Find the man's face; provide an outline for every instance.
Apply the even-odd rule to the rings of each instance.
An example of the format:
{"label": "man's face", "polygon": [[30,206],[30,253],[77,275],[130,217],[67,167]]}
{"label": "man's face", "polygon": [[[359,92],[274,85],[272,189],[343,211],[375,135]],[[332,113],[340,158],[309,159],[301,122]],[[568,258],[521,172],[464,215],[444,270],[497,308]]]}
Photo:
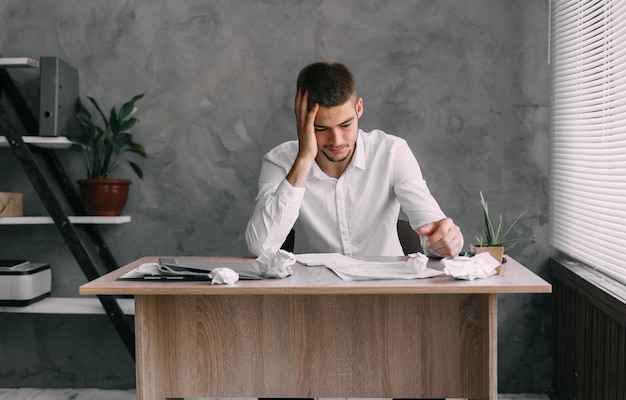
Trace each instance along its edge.
{"label": "man's face", "polygon": [[320,107],[315,118],[314,124],[319,153],[316,159],[318,163],[328,162],[349,164],[355,150],[358,133],[358,120],[363,111],[363,106],[362,97],[355,101],[350,100],[339,106],[329,108],[325,107]]}

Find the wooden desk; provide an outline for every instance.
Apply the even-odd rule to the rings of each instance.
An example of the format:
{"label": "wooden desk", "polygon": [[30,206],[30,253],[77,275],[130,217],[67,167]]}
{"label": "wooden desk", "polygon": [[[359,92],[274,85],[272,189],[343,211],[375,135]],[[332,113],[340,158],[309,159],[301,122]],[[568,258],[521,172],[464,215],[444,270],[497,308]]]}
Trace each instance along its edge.
{"label": "wooden desk", "polygon": [[495,400],[497,396],[497,293],[550,293],[551,285],[509,257],[500,275],[473,281],[456,280],[446,276],[416,280],[365,281],[355,282],[343,281],[326,268],[295,266],[291,278],[256,281],[241,281],[229,286],[200,282],[116,281],[117,277],[143,263],[156,261],[156,257],[145,257],[80,287],[80,294],[134,295],[138,399],[151,400],[172,397],[375,397],[383,398],[458,397]]}

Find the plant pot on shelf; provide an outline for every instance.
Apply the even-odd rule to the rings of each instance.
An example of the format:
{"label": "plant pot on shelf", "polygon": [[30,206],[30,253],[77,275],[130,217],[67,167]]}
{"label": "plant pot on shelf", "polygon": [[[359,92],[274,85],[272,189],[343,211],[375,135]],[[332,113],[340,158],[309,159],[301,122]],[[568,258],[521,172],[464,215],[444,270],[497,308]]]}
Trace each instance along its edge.
{"label": "plant pot on shelf", "polygon": [[500,274],[500,270],[502,265],[502,261],[504,253],[504,246],[483,246],[476,244],[471,244],[471,251],[476,254],[487,252],[493,257],[501,263],[496,269],[496,274]]}
{"label": "plant pot on shelf", "polygon": [[[135,103],[142,98],[143,94],[135,96],[119,108],[113,107],[108,115],[104,113],[95,98],[87,97],[97,113],[93,114],[77,99],[78,112],[77,116],[80,127],[80,135],[67,137],[73,143],[72,148],[82,154],[85,162],[86,171],[85,175],[87,179],[79,179],[80,192],[88,215],[107,216],[119,216],[127,200],[128,192],[131,181],[126,179],[109,179],[110,173],[122,163],[121,155],[131,152],[146,158],[146,152],[142,145],[134,141],[130,129],[140,121],[132,115],[136,112]],[[127,161],[138,178],[143,179],[143,172],[139,166],[131,161]]]}
{"label": "plant pot on shelf", "polygon": [[133,182],[127,179],[82,179],[78,181],[82,200],[88,215],[97,216],[120,216],[128,198],[129,185]]}

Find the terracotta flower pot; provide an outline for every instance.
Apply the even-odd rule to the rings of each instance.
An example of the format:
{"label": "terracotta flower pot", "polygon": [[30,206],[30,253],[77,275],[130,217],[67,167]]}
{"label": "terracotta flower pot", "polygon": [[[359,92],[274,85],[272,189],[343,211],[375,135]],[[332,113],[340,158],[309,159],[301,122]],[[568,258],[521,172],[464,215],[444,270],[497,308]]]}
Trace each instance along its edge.
{"label": "terracotta flower pot", "polygon": [[97,216],[120,216],[128,197],[129,186],[132,182],[127,179],[82,179],[78,181],[83,202],[88,215]]}
{"label": "terracotta flower pot", "polygon": [[500,270],[502,265],[502,261],[504,253],[504,247],[500,246],[483,246],[472,244],[470,249],[476,254],[486,252],[490,253],[492,257],[493,257],[501,263],[496,269],[496,273],[500,275]]}

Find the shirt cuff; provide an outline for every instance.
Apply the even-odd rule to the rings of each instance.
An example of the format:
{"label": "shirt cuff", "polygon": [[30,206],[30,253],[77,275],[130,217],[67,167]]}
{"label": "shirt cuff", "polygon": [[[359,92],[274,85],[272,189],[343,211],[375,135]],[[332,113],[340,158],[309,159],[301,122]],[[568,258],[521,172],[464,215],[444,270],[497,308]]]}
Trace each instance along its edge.
{"label": "shirt cuff", "polygon": [[277,198],[282,202],[287,203],[297,202],[301,202],[303,199],[305,191],[305,187],[295,187],[290,184],[285,178],[279,185],[276,191]]}

